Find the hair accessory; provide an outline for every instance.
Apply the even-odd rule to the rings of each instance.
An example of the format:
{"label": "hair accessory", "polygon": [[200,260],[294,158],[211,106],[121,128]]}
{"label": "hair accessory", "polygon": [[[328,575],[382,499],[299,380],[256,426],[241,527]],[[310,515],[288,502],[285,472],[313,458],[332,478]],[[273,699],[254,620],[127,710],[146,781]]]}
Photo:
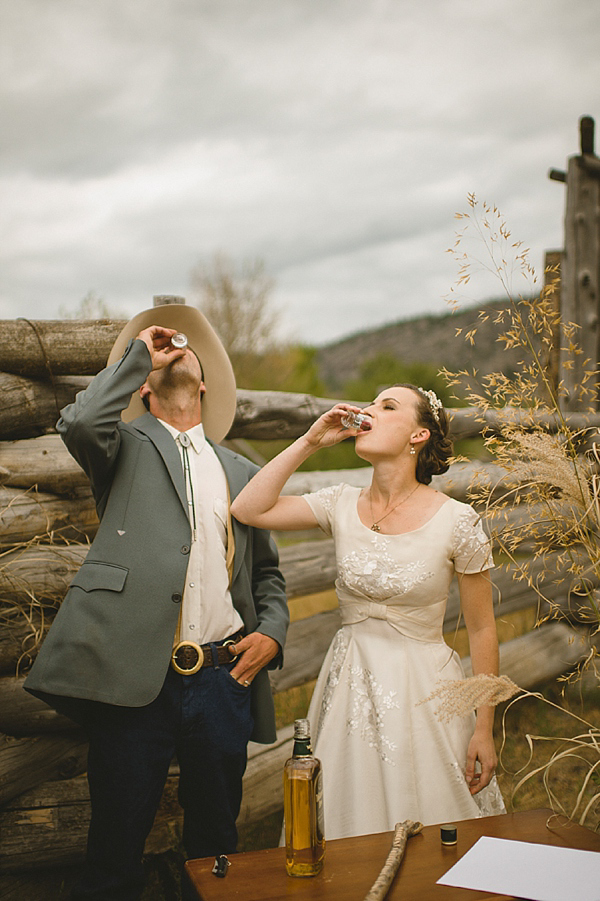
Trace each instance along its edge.
{"label": "hair accessory", "polygon": [[438,424],[440,420],[440,411],[444,406],[433,390],[426,390],[418,386],[418,391],[425,396],[429,403],[433,416]]}

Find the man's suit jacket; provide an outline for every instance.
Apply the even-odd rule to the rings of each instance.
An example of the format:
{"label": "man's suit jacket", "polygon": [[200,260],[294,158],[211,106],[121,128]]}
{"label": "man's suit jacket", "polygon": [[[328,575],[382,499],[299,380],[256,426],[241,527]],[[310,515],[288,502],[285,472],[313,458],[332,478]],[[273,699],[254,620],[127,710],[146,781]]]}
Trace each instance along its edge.
{"label": "man's suit jacket", "polygon": [[[54,698],[78,698],[131,707],[147,705],[159,694],[168,668],[181,605],[191,542],[191,533],[183,472],[179,453],[171,434],[149,413],[125,425],[119,415],[151,370],[150,355],[143,341],[132,341],[121,360],[101,372],[70,406],[63,409],[57,428],[71,453],[89,476],[101,523],[86,558],[73,581],[27,679],[25,688],[52,704]],[[231,589],[233,603],[243,619],[247,632],[259,631],[275,639],[283,649],[289,618],[277,552],[268,532],[247,527],[233,520],[235,551]],[[253,739],[264,743],[276,740],[273,705],[267,672],[264,668],[252,682],[252,706],[255,723]],[[248,460],[219,446],[213,446],[227,477],[231,499],[236,496],[258,468]],[[281,653],[269,666],[282,665]]]}

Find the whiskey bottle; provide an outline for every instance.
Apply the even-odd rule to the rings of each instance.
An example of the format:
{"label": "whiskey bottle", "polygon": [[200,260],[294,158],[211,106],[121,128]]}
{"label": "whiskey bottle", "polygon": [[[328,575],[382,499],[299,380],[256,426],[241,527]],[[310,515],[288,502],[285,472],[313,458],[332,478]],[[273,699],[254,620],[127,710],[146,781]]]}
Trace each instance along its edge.
{"label": "whiskey bottle", "polygon": [[310,744],[310,728],[308,719],[297,719],[295,723],[293,756],[286,761],[284,768],[284,807],[287,873],[292,876],[305,877],[317,875],[323,867],[325,848],[323,806],[323,790],[321,762],[313,756]]}

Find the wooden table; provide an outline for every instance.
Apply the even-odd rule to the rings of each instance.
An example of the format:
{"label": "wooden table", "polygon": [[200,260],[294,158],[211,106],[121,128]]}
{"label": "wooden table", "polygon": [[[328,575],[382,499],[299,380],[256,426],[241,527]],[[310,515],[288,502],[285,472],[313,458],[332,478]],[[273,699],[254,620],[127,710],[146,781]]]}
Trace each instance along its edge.
{"label": "wooden table", "polygon": [[[362,901],[378,875],[390,849],[393,833],[389,832],[327,842],[324,868],[318,876],[311,878],[288,878],[285,869],[285,852],[283,848],[269,849],[232,855],[228,875],[219,879],[211,873],[215,858],[192,859],[186,863],[186,871],[201,901],[283,901],[288,898],[297,901]],[[546,826],[551,810],[542,809],[457,822],[458,844],[451,847],[441,846],[439,826],[427,826],[420,835],[409,838],[404,858],[387,897],[387,901],[508,901],[509,896],[436,885],[437,881],[482,835],[600,852],[600,836],[585,828],[575,825],[560,825],[554,817]]]}

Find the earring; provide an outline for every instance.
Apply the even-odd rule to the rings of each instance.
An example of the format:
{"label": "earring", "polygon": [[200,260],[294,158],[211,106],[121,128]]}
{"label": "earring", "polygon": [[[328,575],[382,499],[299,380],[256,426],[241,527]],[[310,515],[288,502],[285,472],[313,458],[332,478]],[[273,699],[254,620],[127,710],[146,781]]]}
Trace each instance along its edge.
{"label": "earring", "polygon": [[410,455],[414,455],[416,454],[416,450],[414,445],[411,445],[410,451]]}

